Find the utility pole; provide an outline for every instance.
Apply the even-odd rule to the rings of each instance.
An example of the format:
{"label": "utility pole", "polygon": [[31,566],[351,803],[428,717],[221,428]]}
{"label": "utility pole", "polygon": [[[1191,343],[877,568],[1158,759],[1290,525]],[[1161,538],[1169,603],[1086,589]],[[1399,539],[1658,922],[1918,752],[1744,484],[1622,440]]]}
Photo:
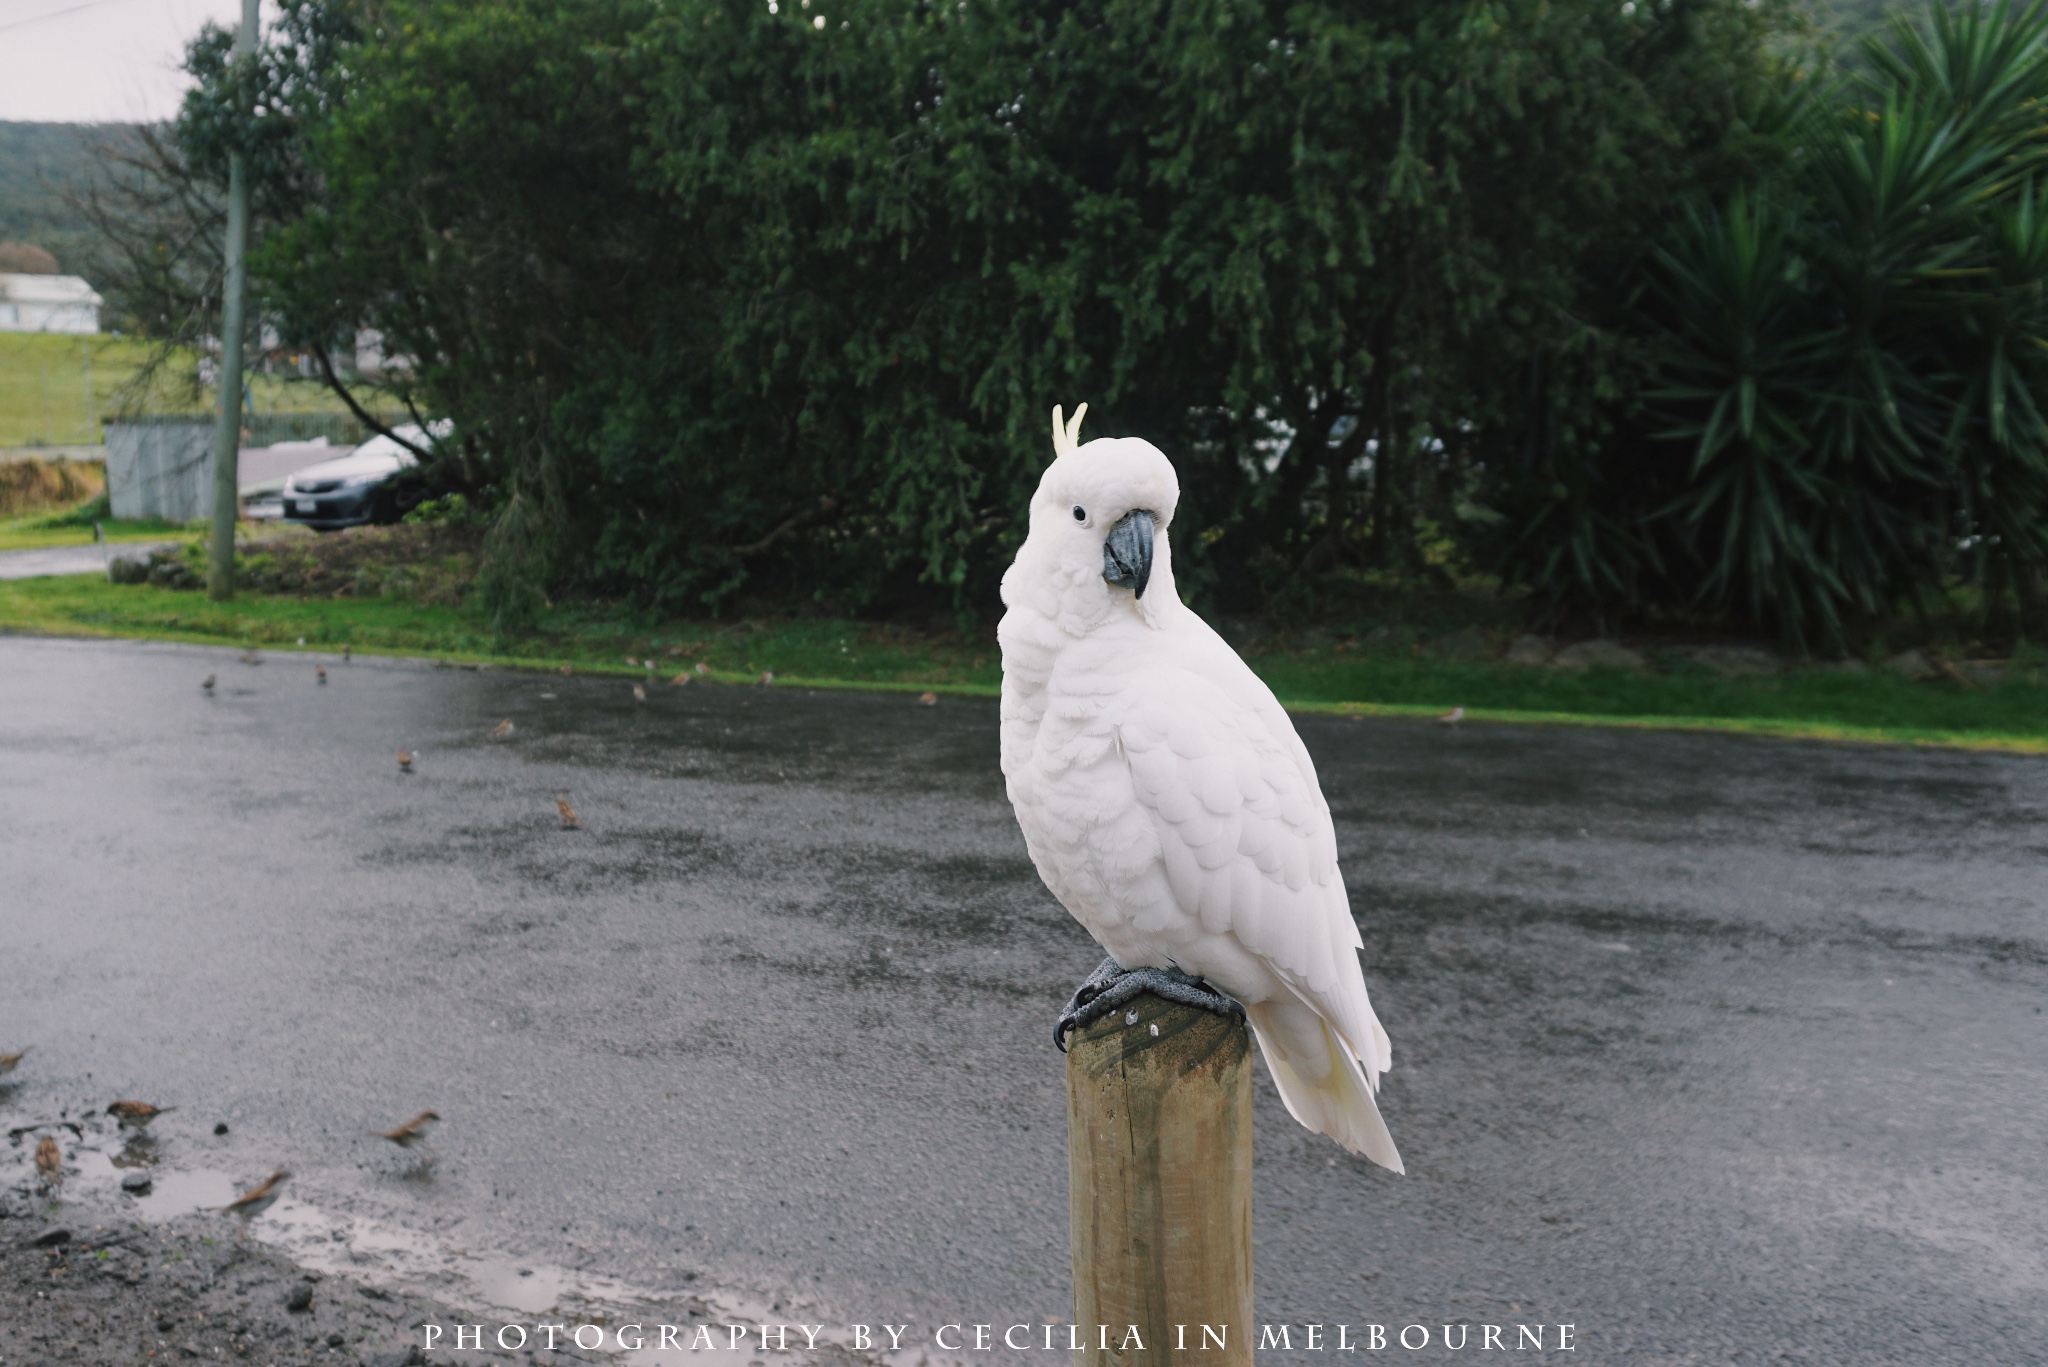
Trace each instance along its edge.
{"label": "utility pole", "polygon": [[[242,405],[247,243],[250,208],[247,156],[238,149],[231,154],[219,389],[220,412],[214,463],[214,498],[208,576],[208,596],[215,601],[231,598],[234,590],[234,538],[238,509],[238,463]],[[235,46],[235,61],[245,72],[254,62],[259,24],[259,0],[242,0],[242,19]]]}

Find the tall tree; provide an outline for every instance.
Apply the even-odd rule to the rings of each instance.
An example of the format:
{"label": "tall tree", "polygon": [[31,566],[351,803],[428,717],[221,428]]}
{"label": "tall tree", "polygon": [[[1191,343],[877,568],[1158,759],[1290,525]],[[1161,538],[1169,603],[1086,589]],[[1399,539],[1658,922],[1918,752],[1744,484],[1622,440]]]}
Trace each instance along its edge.
{"label": "tall tree", "polygon": [[[1753,117],[1777,82],[1769,45],[1784,13],[1740,0],[1403,2],[1373,7],[1257,0],[993,0],[968,6],[829,0],[734,6],[709,0],[294,0],[265,77],[279,209],[257,269],[267,307],[291,337],[317,343],[368,326],[405,359],[407,396],[457,422],[436,471],[495,510],[491,597],[509,621],[554,585],[625,591],[699,611],[736,601],[986,611],[1044,449],[1050,404],[1091,400],[1098,429],[1153,436],[1182,466],[1184,580],[1221,605],[1314,605],[1380,571],[1429,571],[1448,538],[1477,548],[1491,501],[1540,503],[1600,436],[1640,366],[1624,308],[1638,262],[1689,191],[1741,182],[1768,153]],[[179,143],[205,165],[230,92],[216,75],[189,104]]]}

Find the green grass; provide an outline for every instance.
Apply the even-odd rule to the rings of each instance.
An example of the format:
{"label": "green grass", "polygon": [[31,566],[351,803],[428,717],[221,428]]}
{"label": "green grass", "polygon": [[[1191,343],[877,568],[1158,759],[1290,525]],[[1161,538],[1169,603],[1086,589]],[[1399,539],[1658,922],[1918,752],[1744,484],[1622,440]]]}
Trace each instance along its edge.
{"label": "green grass", "polygon": [[1636,718],[1705,725],[1744,722],[1742,729],[1777,729],[1794,726],[1937,735],[1973,734],[2048,739],[2048,691],[2039,665],[2016,668],[1998,688],[1974,688],[1948,682],[1912,683],[1879,669],[1856,674],[1809,669],[1794,670],[1772,677],[1722,678],[1703,668],[1678,666],[1667,673],[1636,675],[1606,669],[1579,673],[1487,663],[1463,664],[1422,658],[1320,651],[1277,657],[1253,657],[1251,663],[1283,699],[1322,706],[1361,701],[1420,710],[1464,705],[1472,716]]}
{"label": "green grass", "polygon": [[1367,715],[1433,716],[1463,706],[1467,721],[1696,730],[1863,742],[1925,744],[2048,753],[2048,670],[2024,661],[1996,688],[1978,688],[1950,682],[1912,683],[1880,669],[1856,673],[1801,668],[1770,677],[1722,678],[1699,666],[1671,659],[1659,673],[1636,674],[1613,670],[1569,671],[1486,662],[1458,663],[1416,655],[1325,649],[1276,654],[1247,654],[1252,666],[1292,710]]}
{"label": "green grass", "polygon": [[[9,519],[0,519],[0,551],[50,548],[94,543],[90,521],[80,526],[66,519],[66,514],[44,511]],[[187,526],[150,519],[120,521],[108,519],[101,523],[108,542],[164,541],[177,538],[189,532]]]}
{"label": "green grass", "polygon": [[[0,448],[45,445],[96,445],[102,441],[100,421],[126,402],[130,410],[162,414],[198,414],[210,411],[211,392],[194,392],[190,383],[197,354],[166,367],[146,395],[127,394],[151,351],[149,343],[114,337],[29,333],[0,333]],[[257,413],[342,411],[337,399],[322,385],[260,374],[251,377],[251,401]]]}
{"label": "green grass", "polygon": [[[837,621],[720,624],[677,622],[607,606],[564,606],[551,610],[537,631],[511,644],[500,643],[471,611],[389,599],[305,599],[251,596],[216,605],[199,593],[109,585],[90,575],[0,583],[0,630],[241,645],[332,651],[347,643],[358,652],[437,657],[457,662],[647,677],[628,657],[657,660],[657,680],[705,663],[714,679],[740,683],[772,670],[777,684],[994,695],[1000,683],[999,655],[992,644]],[[1570,674],[1553,670],[1329,649],[1247,657],[1283,700],[1298,710],[1373,715],[1429,715],[1463,705],[1469,720],[1691,729],[1855,741],[1929,744],[2048,753],[2048,688],[2039,665],[2018,668],[1997,688],[1971,688],[1948,682],[1911,684],[1878,670],[1858,675],[1801,670],[1770,678],[1722,679],[1700,670],[1638,676],[1606,671]]]}
{"label": "green grass", "polygon": [[994,693],[1001,679],[994,649],[847,623],[802,621],[766,626],[669,622],[615,609],[564,607],[550,612],[537,631],[510,644],[495,641],[486,624],[464,609],[381,598],[306,599],[251,595],[216,604],[199,592],[110,585],[96,576],[67,576],[0,582],[0,630],[70,635],[146,638],[235,645],[294,646],[302,637],[308,648],[441,657],[463,662],[553,669],[561,665],[640,678],[646,670],[626,663],[627,657],[656,659],[659,679],[705,663],[722,679],[751,679],[766,671],[811,682]]}

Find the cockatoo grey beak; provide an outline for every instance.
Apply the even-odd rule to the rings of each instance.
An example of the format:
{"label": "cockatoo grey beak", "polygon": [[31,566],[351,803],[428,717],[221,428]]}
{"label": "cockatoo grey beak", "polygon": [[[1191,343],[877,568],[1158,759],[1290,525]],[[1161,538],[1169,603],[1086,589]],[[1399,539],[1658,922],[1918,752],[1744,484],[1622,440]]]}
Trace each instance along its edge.
{"label": "cockatoo grey beak", "polygon": [[1156,518],[1151,511],[1139,509],[1129,512],[1112,527],[1104,543],[1104,579],[1114,585],[1132,588],[1136,598],[1142,598],[1152,570]]}

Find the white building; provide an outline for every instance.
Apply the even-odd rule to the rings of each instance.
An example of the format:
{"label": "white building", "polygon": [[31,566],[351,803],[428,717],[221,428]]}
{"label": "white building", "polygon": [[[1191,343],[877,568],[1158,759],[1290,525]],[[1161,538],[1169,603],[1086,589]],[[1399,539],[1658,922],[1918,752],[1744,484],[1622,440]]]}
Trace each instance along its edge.
{"label": "white building", "polygon": [[72,276],[38,274],[0,273],[0,331],[93,334],[99,332],[99,310],[102,299],[83,278]]}

